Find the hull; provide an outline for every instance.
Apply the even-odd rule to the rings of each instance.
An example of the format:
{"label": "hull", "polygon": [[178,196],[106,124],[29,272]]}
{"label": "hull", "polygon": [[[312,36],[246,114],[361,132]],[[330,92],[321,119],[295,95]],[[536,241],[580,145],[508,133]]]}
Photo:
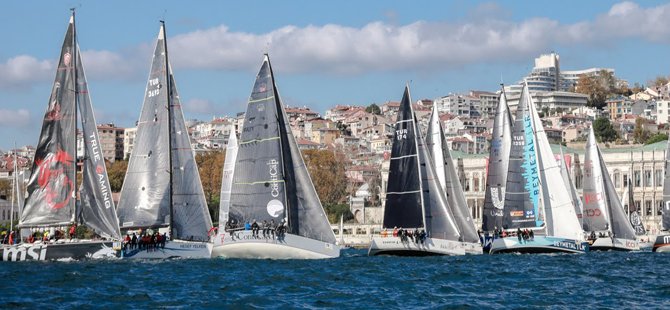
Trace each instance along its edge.
{"label": "hull", "polygon": [[494,239],[491,247],[490,254],[513,253],[584,253],[589,251],[589,245],[587,242],[557,237],[543,236],[535,236],[534,240],[528,240],[519,242],[518,237],[509,237]]}
{"label": "hull", "polygon": [[17,245],[3,245],[1,249],[2,253],[0,257],[2,261],[47,260],[72,260],[95,259],[114,257],[114,252],[112,248],[113,241],[96,241],[82,240],[78,241],[57,243],[25,243]]}
{"label": "hull", "polygon": [[[391,237],[373,236],[368,255],[372,256],[379,255],[414,256],[451,255],[449,256],[465,255],[466,252],[462,242],[433,238],[427,238],[423,243],[410,241],[403,241],[398,237]],[[481,246],[480,253],[481,255]]]}
{"label": "hull", "polygon": [[660,235],[656,237],[656,240],[653,245],[652,250],[654,252],[666,253],[670,253],[670,235]]}
{"label": "hull", "polygon": [[482,244],[478,243],[476,243],[462,242],[461,246],[464,248],[465,254],[472,255],[479,255],[483,254],[483,249]]}
{"label": "hull", "polygon": [[317,259],[336,258],[340,256],[340,246],[333,244],[296,235],[286,234],[283,238],[263,237],[259,231],[258,237],[254,237],[251,231],[237,231],[232,233],[226,232],[216,236],[212,253],[212,257],[256,259]]}
{"label": "hull", "polygon": [[607,251],[611,250],[618,251],[639,251],[640,247],[638,241],[634,240],[626,239],[614,238],[605,237],[601,238],[597,238],[590,246],[589,249],[591,251]]}
{"label": "hull", "polygon": [[120,249],[116,251],[117,256],[124,259],[159,259],[182,258],[210,258],[212,250],[212,243],[192,241],[172,240],[166,242],[164,246],[157,246],[154,248],[138,248],[132,249],[128,248],[124,249]]}

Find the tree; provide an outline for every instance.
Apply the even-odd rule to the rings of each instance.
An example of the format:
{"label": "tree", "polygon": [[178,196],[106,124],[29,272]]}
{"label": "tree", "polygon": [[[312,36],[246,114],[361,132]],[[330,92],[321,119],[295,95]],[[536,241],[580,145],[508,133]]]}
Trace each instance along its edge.
{"label": "tree", "polygon": [[327,205],[331,205],[339,203],[346,197],[347,179],[345,172],[345,159],[344,154],[328,150],[304,150],[302,155],[322,204]]}
{"label": "tree", "polygon": [[6,197],[10,197],[12,190],[12,185],[10,180],[0,180],[0,195],[2,195]]}
{"label": "tree", "polygon": [[642,143],[646,141],[649,137],[649,131],[645,129],[645,127],[646,119],[642,117],[638,117],[635,122],[635,126],[633,134],[635,143]]}
{"label": "tree", "polygon": [[107,171],[110,184],[110,189],[111,187],[112,192],[120,192],[124,181],[128,165],[128,161],[124,160],[118,160],[113,163],[106,161]]}
{"label": "tree", "polygon": [[605,117],[600,117],[593,122],[593,129],[597,140],[601,142],[611,142],[616,140],[618,136],[617,132],[614,128],[609,119]]}
{"label": "tree", "polygon": [[371,113],[377,115],[381,115],[381,110],[379,106],[374,103],[370,105],[364,110],[368,113]]}
{"label": "tree", "polygon": [[606,99],[613,94],[616,94],[616,79],[613,74],[613,73],[606,70],[601,70],[597,75],[593,76],[584,74],[579,77],[576,88],[575,87],[576,92],[588,95],[587,106],[597,108],[602,110],[606,103]]}
{"label": "tree", "polygon": [[341,217],[343,217],[343,221],[351,221],[354,217],[350,209],[349,205],[345,204],[332,204],[325,206],[325,210],[327,214],[329,222],[332,223],[339,223]]}
{"label": "tree", "polygon": [[668,135],[664,133],[658,133],[654,135],[649,137],[645,142],[646,145],[655,143],[668,140]]}
{"label": "tree", "polygon": [[225,158],[225,151],[211,151],[207,152],[198,153],[195,158],[197,163],[200,177],[206,201],[209,208],[210,214],[214,219],[218,220],[218,216],[223,166]]}
{"label": "tree", "polygon": [[648,82],[648,86],[649,84],[651,88],[655,88],[660,87],[666,85],[669,81],[667,77],[662,76],[658,76],[653,80]]}

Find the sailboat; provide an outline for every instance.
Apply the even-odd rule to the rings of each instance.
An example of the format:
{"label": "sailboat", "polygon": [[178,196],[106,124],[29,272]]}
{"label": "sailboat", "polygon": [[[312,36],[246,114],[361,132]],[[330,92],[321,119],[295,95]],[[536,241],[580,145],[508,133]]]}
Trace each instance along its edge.
{"label": "sailboat", "polygon": [[388,255],[411,256],[438,255],[464,255],[465,251],[457,225],[449,207],[445,192],[439,181],[430,153],[419,128],[411,103],[409,86],[406,86],[401,102],[395,127],[386,194],[386,201],[381,235],[373,235],[368,255]]}
{"label": "sailboat", "polygon": [[[16,145],[14,146],[13,163],[12,188],[11,208],[10,213],[10,232],[14,231],[13,225],[16,217],[15,213],[21,214],[23,209],[24,197],[23,199],[24,193],[23,187],[24,181],[23,172],[19,172],[18,157],[16,150]],[[17,211],[14,210],[16,204]]]}
{"label": "sailboat", "polygon": [[625,190],[622,196],[621,202],[627,214],[630,223],[635,231],[636,236],[641,236],[646,235],[647,232],[644,226],[639,210],[635,204],[633,191],[632,180],[628,179],[627,185]]}
{"label": "sailboat", "polygon": [[496,233],[502,230],[503,208],[505,200],[505,189],[511,145],[511,128],[512,120],[503,86],[501,84],[501,92],[495,116],[494,121],[487,172],[485,198],[484,202],[482,224],[484,252],[488,253]]}
{"label": "sailboat", "polygon": [[165,25],[162,20],[157,40],[141,113],[137,126],[137,132],[127,171],[121,192],[118,211],[121,228],[140,239],[145,238],[142,246],[127,245],[116,253],[121,257],[128,258],[210,258],[212,246],[209,234],[212,223],[202,187],[189,136],[184,119],[174,77],[168,58]]}
{"label": "sailboat", "polygon": [[[269,57],[266,53],[250,96],[245,116],[244,125],[239,142],[231,185],[228,218],[220,219],[230,227],[216,244],[212,252],[212,257],[239,258],[306,259],[334,258],[340,256],[340,249],[305,165],[290,127],[288,119],[277,88]],[[241,226],[246,224],[255,227],[254,223],[261,226],[256,230],[244,230]]]}
{"label": "sailboat", "polygon": [[451,154],[448,147],[444,132],[439,120],[439,115],[437,109],[437,105],[433,105],[425,140],[433,164],[439,181],[442,188],[446,195],[447,203],[453,215],[461,236],[461,242],[467,254],[483,254],[482,246],[472,218],[470,212],[462,187],[457,174]]}
{"label": "sailboat", "polygon": [[582,221],[584,230],[589,236],[590,250],[619,250],[623,251],[640,250],[636,238],[635,231],[628,220],[608,172],[600,150],[596,142],[594,131],[591,126],[586,145],[585,153],[583,191],[584,208]]}
{"label": "sailboat", "polygon": [[[26,242],[16,245],[2,247],[2,261],[29,260],[79,259],[105,257],[112,254],[112,239],[119,239],[120,235],[115,208],[112,199],[104,160],[99,144],[98,134],[79,48],[76,37],[75,14],[73,10],[65,37],[47,110],[44,116],[39,141],[37,146],[27,190],[28,194],[20,218],[19,227],[35,230],[49,230],[54,231],[71,226],[80,222],[107,240],[82,240],[64,237],[59,240],[28,242],[30,236],[23,236]],[[83,162],[82,184],[79,191],[79,202],[76,201],[76,151],[77,113],[81,114],[82,132],[85,147]]]}
{"label": "sailboat", "polygon": [[663,232],[657,236],[652,248],[652,252],[670,252],[670,143],[668,143],[666,148],[665,155],[664,183],[663,188],[663,201],[661,225]]}
{"label": "sailboat", "polygon": [[228,220],[230,208],[230,199],[233,182],[233,178],[235,167],[235,163],[239,147],[236,133],[233,125],[231,125],[226,150],[222,174],[222,179],[220,195],[219,214],[219,226],[217,230],[217,234],[214,240],[214,246],[221,246],[225,240],[226,228],[230,229],[230,224],[226,227]]}
{"label": "sailboat", "polygon": [[528,85],[524,83],[512,131],[512,141],[507,178],[503,219],[503,227],[506,237],[495,239],[490,250],[491,254],[511,252],[528,253],[550,253],[557,252],[580,253],[588,251],[588,243],[584,241],[584,237],[569,192],[562,179],[560,170],[553,154],[536,109],[528,90]]}

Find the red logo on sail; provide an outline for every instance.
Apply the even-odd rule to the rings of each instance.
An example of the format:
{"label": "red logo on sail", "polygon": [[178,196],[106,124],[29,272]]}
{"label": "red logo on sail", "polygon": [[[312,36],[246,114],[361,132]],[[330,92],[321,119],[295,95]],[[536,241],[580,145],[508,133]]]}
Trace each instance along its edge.
{"label": "red logo on sail", "polygon": [[46,159],[36,163],[39,168],[38,178],[37,182],[39,187],[44,190],[47,203],[49,207],[55,210],[65,207],[69,202],[71,198],[71,194],[74,187],[72,180],[68,176],[65,169],[71,167],[74,160],[66,151],[59,150],[54,154],[48,154]]}

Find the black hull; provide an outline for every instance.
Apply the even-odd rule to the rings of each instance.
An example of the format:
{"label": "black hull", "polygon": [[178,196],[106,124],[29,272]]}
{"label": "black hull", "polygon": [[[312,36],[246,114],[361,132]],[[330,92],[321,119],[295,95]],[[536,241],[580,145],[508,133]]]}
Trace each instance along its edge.
{"label": "black hull", "polygon": [[657,236],[652,248],[652,252],[670,252],[670,235],[661,235]]}
{"label": "black hull", "polygon": [[44,260],[56,260],[65,259],[80,260],[92,258],[105,257],[109,254],[113,254],[112,247],[112,241],[83,241],[79,242],[73,242],[54,244],[24,244],[8,246],[6,245],[1,248],[1,253],[0,260],[5,261]]}

